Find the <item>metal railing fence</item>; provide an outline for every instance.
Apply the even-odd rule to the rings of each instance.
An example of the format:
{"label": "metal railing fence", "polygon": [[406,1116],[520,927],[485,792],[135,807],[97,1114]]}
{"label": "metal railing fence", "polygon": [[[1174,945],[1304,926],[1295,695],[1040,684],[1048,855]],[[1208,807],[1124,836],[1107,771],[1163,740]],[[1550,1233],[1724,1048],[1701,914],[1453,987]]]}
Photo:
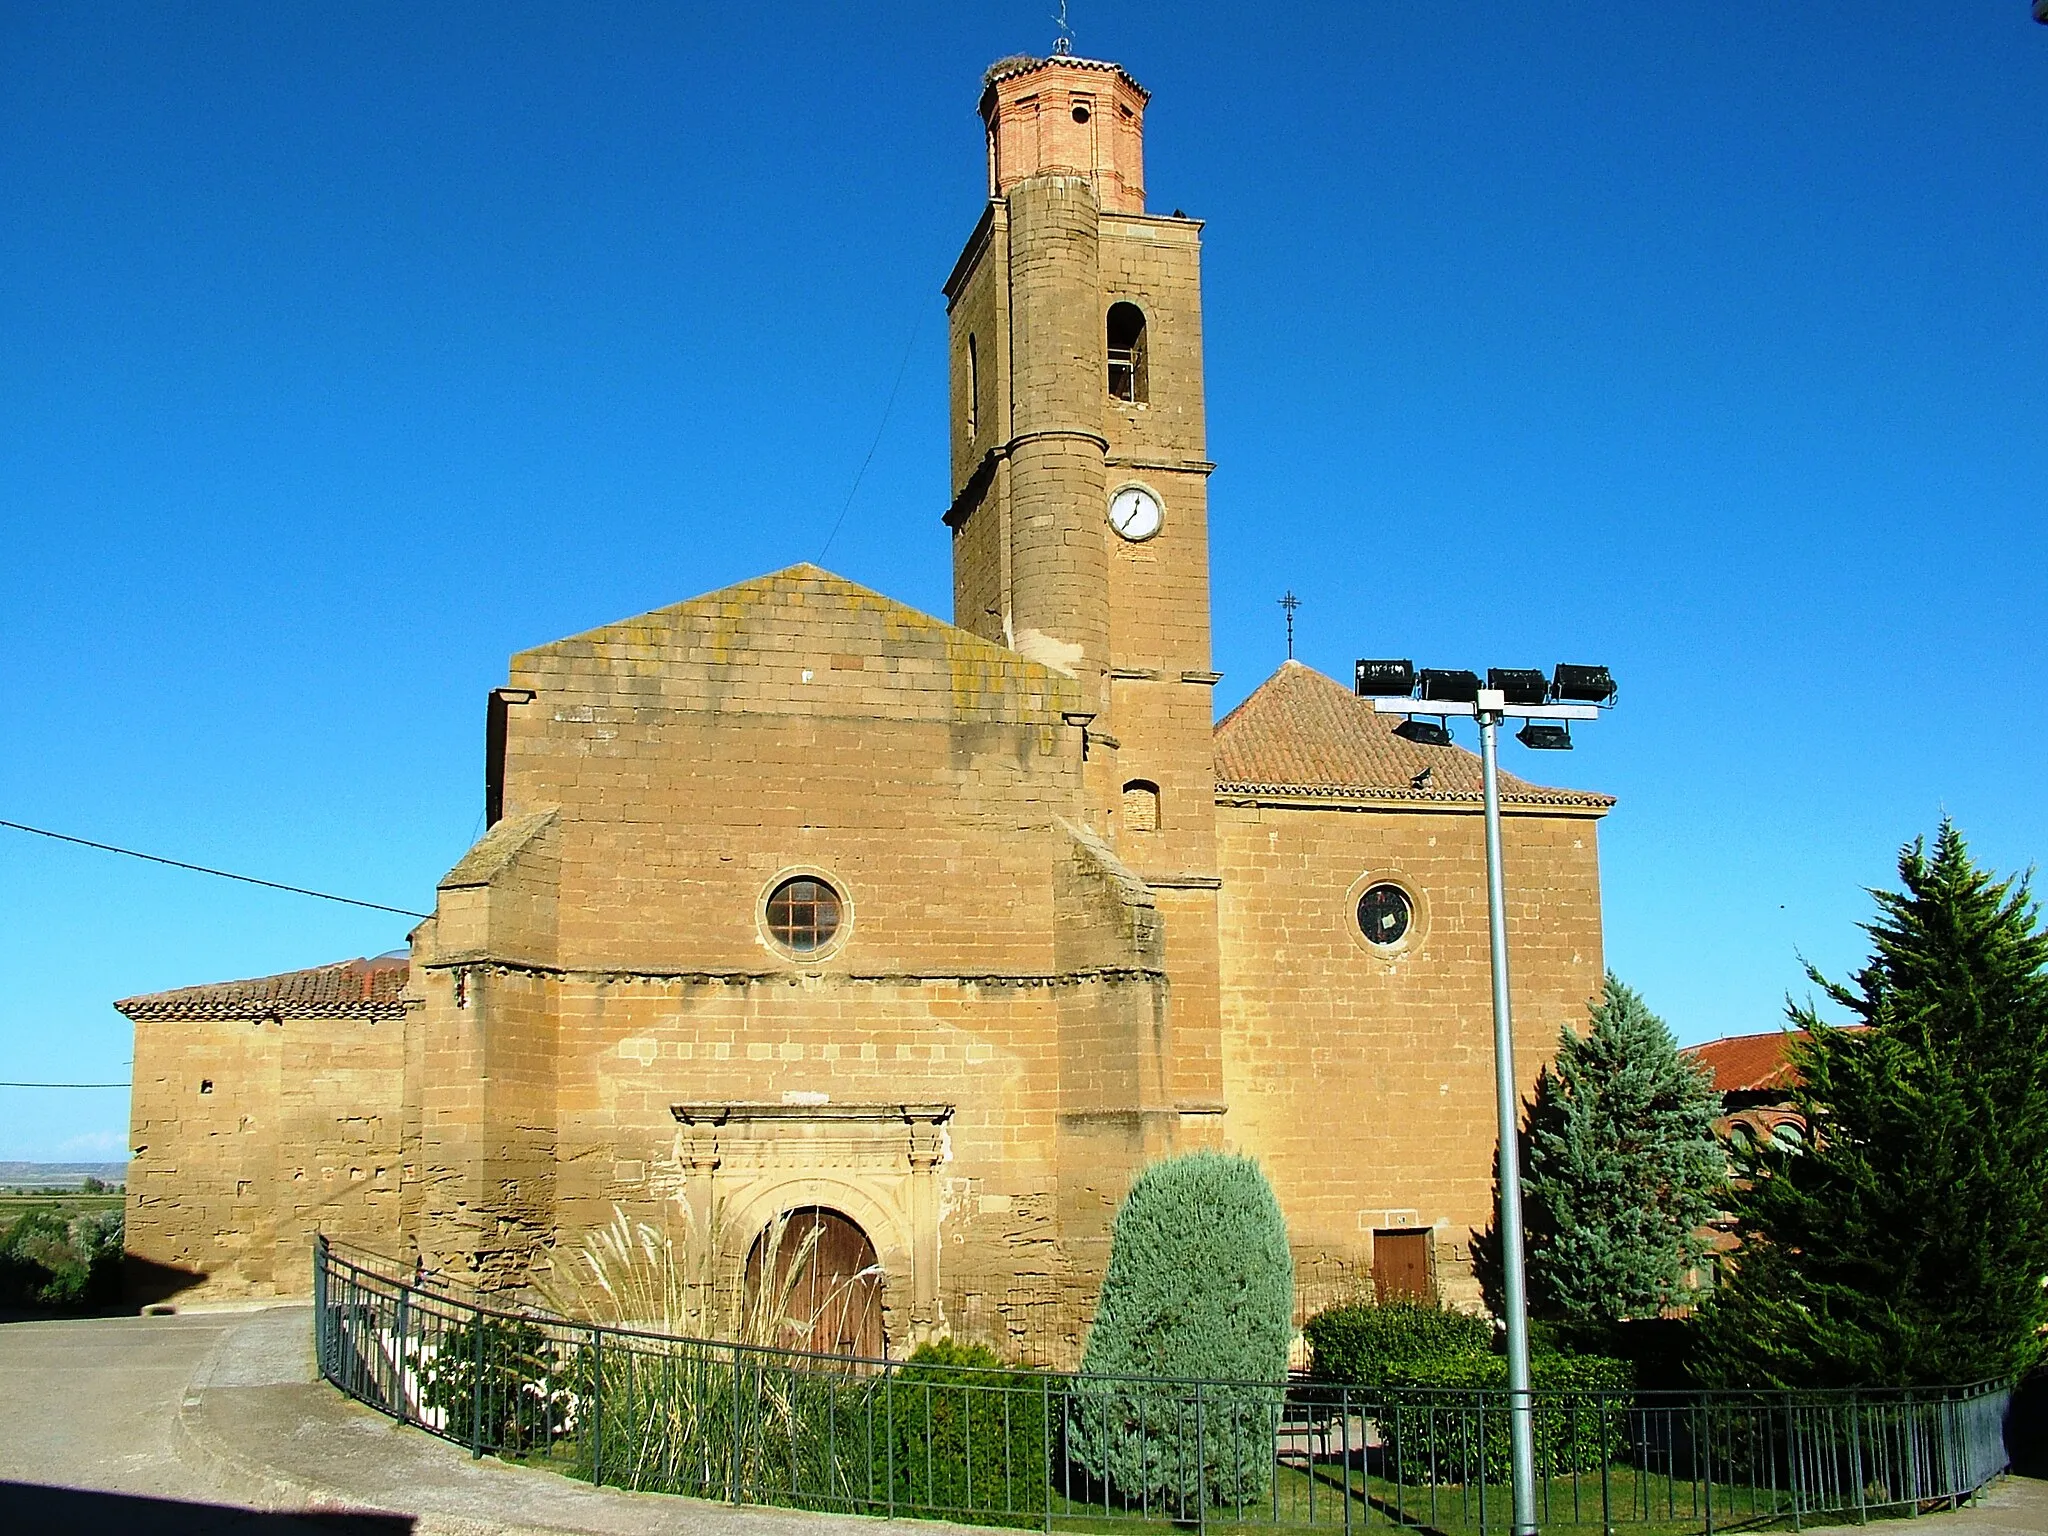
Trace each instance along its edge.
{"label": "metal railing fence", "polygon": [[[727,1501],[1033,1528],[1221,1524],[1345,1532],[1382,1524],[1474,1536],[1509,1526],[1506,1391],[1407,1388],[1381,1392],[1303,1381],[1264,1383],[1130,1379],[843,1358],[735,1343],[678,1338],[503,1309],[408,1283],[385,1265],[351,1261],[319,1241],[315,1258],[315,1343],[321,1375],[355,1399],[463,1445],[597,1482]],[[1965,1499],[2006,1467],[2001,1384],[1912,1392],[1535,1392],[1538,1495],[1542,1525],[1684,1533],[1909,1513]]]}

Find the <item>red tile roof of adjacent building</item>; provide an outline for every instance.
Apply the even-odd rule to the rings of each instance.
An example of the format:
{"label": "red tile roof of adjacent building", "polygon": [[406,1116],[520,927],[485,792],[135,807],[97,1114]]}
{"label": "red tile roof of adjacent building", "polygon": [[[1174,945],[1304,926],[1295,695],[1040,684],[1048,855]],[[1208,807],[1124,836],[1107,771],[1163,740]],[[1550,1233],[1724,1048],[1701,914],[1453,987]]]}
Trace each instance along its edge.
{"label": "red tile roof of adjacent building", "polygon": [[1799,1081],[1786,1052],[1796,1033],[1789,1029],[1766,1033],[1724,1038],[1684,1048],[1684,1055],[1709,1067],[1715,1089],[1725,1094],[1790,1089]]}
{"label": "red tile roof of adjacent building", "polygon": [[[1276,794],[1443,803],[1478,803],[1482,797],[1480,759],[1461,747],[1425,747],[1393,734],[1400,717],[1375,713],[1371,699],[1357,698],[1350,688],[1291,659],[1216,725],[1214,743],[1219,794]],[[1504,771],[1498,776],[1504,804],[1557,806],[1603,813],[1615,803],[1610,795],[1534,785]]]}
{"label": "red tile roof of adjacent building", "polygon": [[188,1020],[322,1017],[391,1018],[403,1012],[400,996],[410,969],[404,956],[381,956],[353,960],[265,977],[192,986],[119,1000],[113,1006],[132,1019]]}

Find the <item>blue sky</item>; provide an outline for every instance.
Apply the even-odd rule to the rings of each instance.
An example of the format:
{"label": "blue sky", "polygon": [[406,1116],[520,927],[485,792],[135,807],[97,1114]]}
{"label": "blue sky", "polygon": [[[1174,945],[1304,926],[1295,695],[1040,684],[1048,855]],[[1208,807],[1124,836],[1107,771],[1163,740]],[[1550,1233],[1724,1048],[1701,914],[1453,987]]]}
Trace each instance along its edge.
{"label": "blue sky", "polygon": [[[480,830],[483,700],[513,651],[804,559],[948,615],[942,280],[977,215],[984,170],[974,103],[988,61],[1051,44],[1050,0],[920,6],[43,6],[9,0],[0,25],[0,817],[424,911],[436,880]],[[1688,1039],[1774,1027],[1802,954],[1838,972],[1864,953],[1857,925],[1901,842],[1953,815],[1985,862],[2011,871],[2042,855],[2044,555],[2048,555],[2048,35],[2021,0],[1692,7],[1076,4],[1077,52],[1122,61],[1147,87],[1151,203],[1204,217],[1216,648],[1227,708],[1281,661],[1280,593],[1298,592],[1301,657],[1341,678],[1359,654],[1466,667],[1608,661],[1624,695],[1569,759],[1508,752],[1511,768],[1620,795],[1603,840],[1609,958]],[[0,833],[0,1079],[123,1080],[131,1045],[115,996],[394,949],[407,923]],[[124,1145],[124,1094],[0,1092],[0,1157],[107,1157]],[[901,389],[837,538],[823,551],[907,358]]]}

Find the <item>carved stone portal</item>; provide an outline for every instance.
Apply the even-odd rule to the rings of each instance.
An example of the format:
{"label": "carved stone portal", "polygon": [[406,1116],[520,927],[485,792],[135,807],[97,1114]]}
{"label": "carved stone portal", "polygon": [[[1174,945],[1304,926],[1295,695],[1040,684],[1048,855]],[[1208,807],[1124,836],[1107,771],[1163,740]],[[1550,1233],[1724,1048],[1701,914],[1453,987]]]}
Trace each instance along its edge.
{"label": "carved stone portal", "polygon": [[781,1215],[811,1208],[840,1211],[867,1232],[883,1272],[882,1304],[885,1335],[897,1353],[944,1330],[940,1296],[941,1243],[938,1169],[951,1158],[947,1125],[955,1112],[952,1104],[798,1103],[675,1103],[670,1109],[681,1127],[676,1146],[697,1233],[714,1234],[721,1251],[711,1256],[722,1272],[745,1263],[759,1232]]}

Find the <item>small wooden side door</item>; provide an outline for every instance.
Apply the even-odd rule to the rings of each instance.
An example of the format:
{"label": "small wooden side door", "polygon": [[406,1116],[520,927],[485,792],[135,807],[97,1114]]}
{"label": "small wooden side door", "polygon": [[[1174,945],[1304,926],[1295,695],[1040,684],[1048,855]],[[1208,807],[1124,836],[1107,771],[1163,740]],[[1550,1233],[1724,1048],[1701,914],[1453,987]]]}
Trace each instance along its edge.
{"label": "small wooden side door", "polygon": [[1399,1299],[1432,1302],[1436,1300],[1433,1228],[1380,1229],[1374,1232],[1372,1271],[1377,1299],[1383,1303]]}

